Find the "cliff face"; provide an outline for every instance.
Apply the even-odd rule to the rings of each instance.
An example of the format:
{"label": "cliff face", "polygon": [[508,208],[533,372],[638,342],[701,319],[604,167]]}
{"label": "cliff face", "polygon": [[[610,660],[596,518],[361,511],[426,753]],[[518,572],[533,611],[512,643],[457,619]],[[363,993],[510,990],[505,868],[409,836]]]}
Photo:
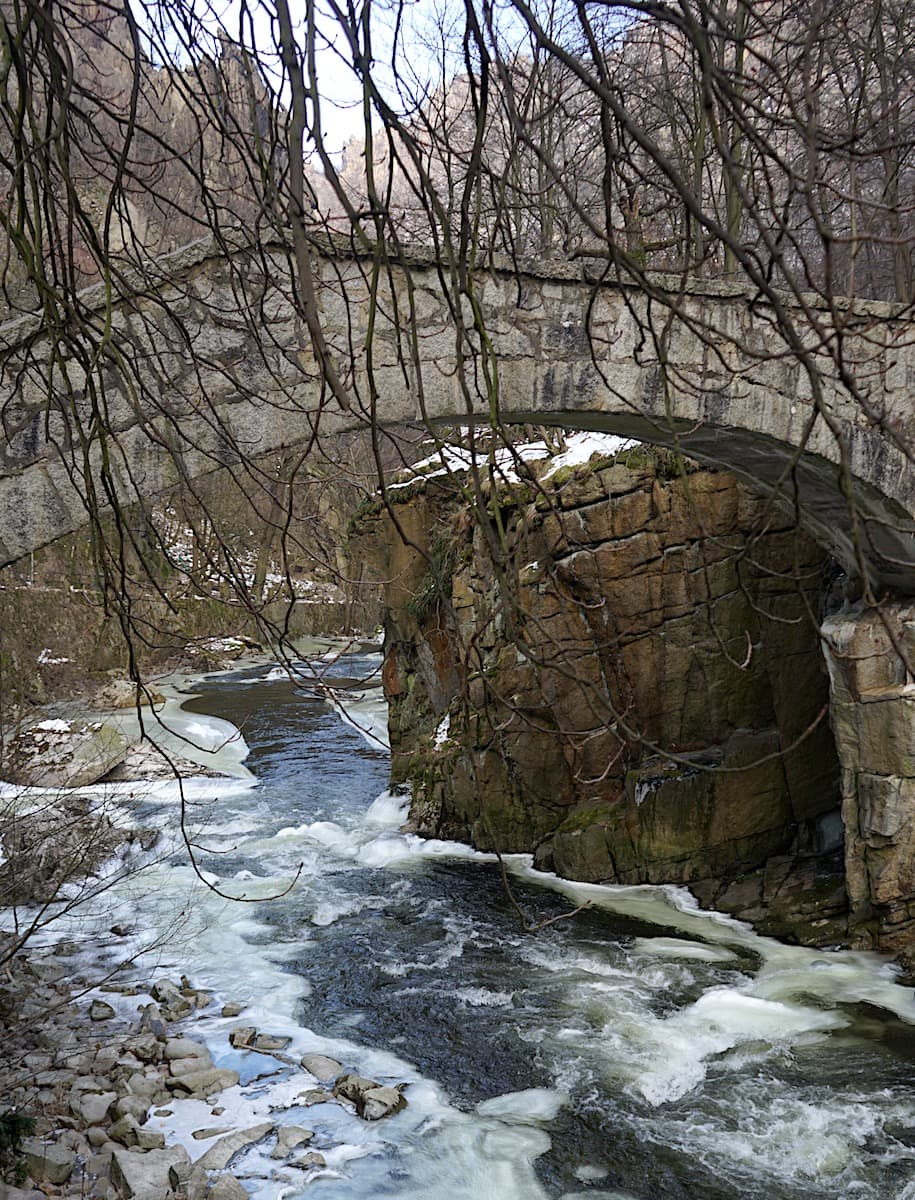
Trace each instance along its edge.
{"label": "cliff face", "polygon": [[452,487],[438,478],[393,494],[394,506],[366,521],[386,582],[385,676],[395,779],[412,784],[411,823],[423,834],[469,841],[480,848],[535,852],[537,864],[584,881],[687,883],[703,900],[765,922],[777,933],[788,922],[809,938],[836,936],[844,911],[837,759],[827,719],[828,683],[816,633],[825,560],[818,548],[725,474],[702,470],[668,479],[671,463],[643,447],[619,457],[503,488],[489,499],[489,522],[474,521]]}

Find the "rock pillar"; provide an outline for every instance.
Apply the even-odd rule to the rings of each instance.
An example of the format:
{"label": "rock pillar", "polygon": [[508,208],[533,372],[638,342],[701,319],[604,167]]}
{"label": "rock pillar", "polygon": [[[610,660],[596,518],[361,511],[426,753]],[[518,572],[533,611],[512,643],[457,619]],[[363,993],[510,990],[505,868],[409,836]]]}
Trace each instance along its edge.
{"label": "rock pillar", "polygon": [[842,772],[842,796],[847,884],[850,907],[850,932],[859,944],[897,952],[915,946],[915,674],[915,603],[886,601],[877,608],[860,606],[846,608],[826,620],[821,630],[830,677],[830,715]]}

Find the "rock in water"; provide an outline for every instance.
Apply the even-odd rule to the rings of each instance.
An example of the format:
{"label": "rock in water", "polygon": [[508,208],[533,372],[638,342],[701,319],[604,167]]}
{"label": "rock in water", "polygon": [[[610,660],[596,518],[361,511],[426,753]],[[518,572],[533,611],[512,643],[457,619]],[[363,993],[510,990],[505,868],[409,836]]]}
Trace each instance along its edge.
{"label": "rock in water", "polygon": [[395,1113],[406,1107],[407,1102],[400,1089],[381,1085],[375,1081],[352,1074],[346,1074],[337,1080],[334,1087],[334,1095],[351,1101],[356,1107],[357,1115],[366,1120],[377,1120]]}
{"label": "rock in water", "polygon": [[342,1064],[326,1056],[315,1053],[305,1054],[301,1059],[301,1066],[321,1082],[331,1082],[342,1074]]}
{"label": "rock in water", "polygon": [[77,788],[91,784],[102,777],[124,759],[128,745],[126,737],[117,730],[101,722],[45,720],[20,732],[8,747],[3,774],[12,783],[23,786],[38,786],[48,788]]}
{"label": "rock in water", "polygon": [[242,1130],[238,1130],[220,1139],[198,1160],[200,1166],[207,1170],[224,1170],[237,1154],[267,1137],[276,1128],[272,1122],[267,1122]]}
{"label": "rock in water", "polygon": [[248,1192],[240,1182],[230,1173],[223,1173],[216,1176],[210,1186],[208,1194],[209,1200],[248,1200]]}
{"label": "rock in water", "polygon": [[295,1125],[283,1125],[278,1129],[276,1146],[271,1153],[271,1158],[279,1160],[285,1159],[296,1149],[306,1144],[314,1138],[314,1132]]}
{"label": "rock in water", "polygon": [[362,1118],[369,1121],[373,1121],[397,1113],[406,1107],[407,1101],[398,1088],[380,1086],[369,1090],[363,1094],[361,1108],[357,1105],[357,1110]]}

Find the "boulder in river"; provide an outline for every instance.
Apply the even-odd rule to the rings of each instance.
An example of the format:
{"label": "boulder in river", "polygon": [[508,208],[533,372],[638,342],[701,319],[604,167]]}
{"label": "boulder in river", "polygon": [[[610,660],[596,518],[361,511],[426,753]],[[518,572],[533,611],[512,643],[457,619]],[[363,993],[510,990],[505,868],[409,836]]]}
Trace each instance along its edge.
{"label": "boulder in river", "polygon": [[3,776],[15,785],[51,788],[77,788],[92,784],[110,771],[125,758],[129,742],[121,732],[104,723],[79,720],[47,719],[20,731],[7,748],[3,769]]}
{"label": "boulder in river", "polygon": [[382,1085],[375,1081],[353,1074],[347,1074],[338,1078],[333,1089],[334,1096],[349,1100],[355,1105],[357,1114],[365,1120],[377,1120],[395,1113],[406,1107],[407,1102],[401,1091],[401,1087],[390,1087]]}
{"label": "boulder in river", "polygon": [[142,687],[138,692],[136,683],[127,679],[116,679],[104,686],[94,697],[91,702],[91,707],[98,710],[121,710],[135,708],[137,705],[159,707],[165,703],[165,697],[153,687]]}

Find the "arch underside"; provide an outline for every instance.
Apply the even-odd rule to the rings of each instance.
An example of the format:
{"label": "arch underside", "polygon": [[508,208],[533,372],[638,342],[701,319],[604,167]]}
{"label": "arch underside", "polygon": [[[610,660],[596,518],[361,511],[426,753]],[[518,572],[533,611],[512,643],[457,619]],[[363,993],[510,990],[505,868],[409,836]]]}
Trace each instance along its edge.
{"label": "arch underside", "polygon": [[[821,455],[801,451],[759,431],[674,420],[661,421],[633,413],[522,410],[503,414],[503,422],[613,433],[678,450],[704,464],[728,470],[753,489],[772,498],[781,518],[787,510],[827,550],[853,579],[860,576],[862,563],[875,592],[915,595],[915,525],[900,505],[860,478],[854,478],[851,502],[844,492],[839,467]],[[122,453],[129,470],[121,469],[119,490],[124,504],[148,499],[174,486],[239,462],[242,447],[256,458],[292,448],[306,439],[296,435],[294,413],[282,420],[276,411],[255,421],[235,421],[232,447],[204,448],[200,434],[194,436],[195,447],[175,458],[136,428],[124,432]],[[60,459],[51,458],[0,478],[0,509],[4,514],[0,545],[4,565],[80,527],[89,520],[78,479],[74,484]],[[436,417],[435,424],[468,423],[466,412]],[[360,427],[351,421],[336,421],[335,432]]]}
{"label": "arch underside", "polygon": [[754,430],[670,420],[660,421],[636,414],[584,413],[578,411],[549,413],[519,412],[504,416],[505,423],[529,423],[613,433],[678,450],[704,464],[728,470],[754,490],[770,497],[780,510],[794,513],[801,527],[826,548],[852,579],[860,576],[862,564],[873,589],[915,595],[915,523],[900,504],[861,479],[853,476],[851,497],[845,494],[839,466],[821,455],[799,451],[773,437]]}

